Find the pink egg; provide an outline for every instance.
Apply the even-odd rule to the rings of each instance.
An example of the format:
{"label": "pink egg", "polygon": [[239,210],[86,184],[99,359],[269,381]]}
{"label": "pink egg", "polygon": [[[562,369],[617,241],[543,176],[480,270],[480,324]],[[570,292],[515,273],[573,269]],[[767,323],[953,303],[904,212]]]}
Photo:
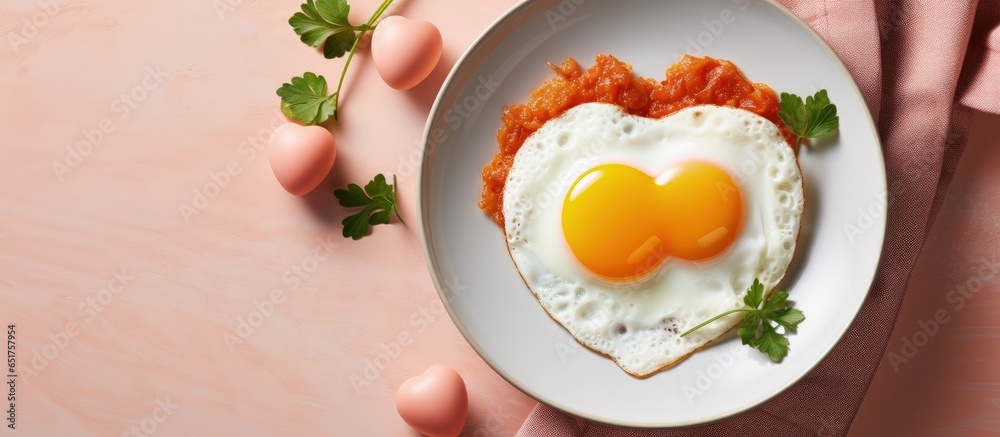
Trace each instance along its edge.
{"label": "pink egg", "polygon": [[373,32],[372,43],[372,58],[377,71],[387,85],[398,90],[407,90],[422,82],[434,69],[440,59],[443,45],[441,33],[432,23],[421,20],[411,20],[401,16],[390,16],[381,21]]}
{"label": "pink egg", "polygon": [[456,371],[444,365],[434,365],[421,374],[403,382],[398,389],[395,398],[395,404],[398,412],[402,419],[415,430],[430,437],[453,437],[458,436],[465,424],[468,412],[468,394],[464,381]]}
{"label": "pink egg", "polygon": [[336,155],[336,146],[332,134],[325,128],[318,126],[303,126],[293,123],[286,123],[275,130],[271,137],[268,150],[269,161],[274,175],[284,189],[295,195],[304,195],[316,188],[325,178],[332,168]]}

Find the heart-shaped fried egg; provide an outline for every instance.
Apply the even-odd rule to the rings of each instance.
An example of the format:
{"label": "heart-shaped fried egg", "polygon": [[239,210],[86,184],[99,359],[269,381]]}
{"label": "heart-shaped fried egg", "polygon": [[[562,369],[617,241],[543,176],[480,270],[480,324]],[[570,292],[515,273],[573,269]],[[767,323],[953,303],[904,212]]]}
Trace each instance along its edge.
{"label": "heart-shaped fried egg", "polygon": [[610,357],[628,373],[643,377],[670,366],[725,333],[739,321],[739,315],[727,316],[683,338],[680,334],[712,316],[742,306],[745,292],[756,277],[770,291],[783,277],[795,250],[804,201],[801,175],[794,152],[773,123],[748,111],[720,106],[696,106],[659,119],[630,116],[612,104],[584,103],[549,121],[529,137],[517,153],[504,189],[503,208],[508,248],[517,269],[546,312],[568,330],[581,344]]}

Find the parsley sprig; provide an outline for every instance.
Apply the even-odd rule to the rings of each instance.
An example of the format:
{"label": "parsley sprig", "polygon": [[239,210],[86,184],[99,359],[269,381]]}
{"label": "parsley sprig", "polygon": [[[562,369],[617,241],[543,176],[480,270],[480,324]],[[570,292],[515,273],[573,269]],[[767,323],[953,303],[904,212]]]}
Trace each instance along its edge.
{"label": "parsley sprig", "polygon": [[361,211],[342,220],[344,237],[359,240],[370,234],[372,226],[380,224],[389,224],[393,214],[402,222],[396,203],[396,179],[393,175],[393,184],[388,184],[383,174],[379,174],[362,189],[358,184],[349,184],[347,188],[335,190],[334,194],[341,206],[350,208],[357,207],[364,207]]}
{"label": "parsley sprig", "polygon": [[[789,344],[786,334],[797,332],[797,327],[806,318],[800,310],[790,307],[787,301],[788,293],[780,290],[775,289],[769,296],[765,297],[763,286],[756,278],[744,298],[745,307],[724,312],[708,320],[681,334],[683,337],[725,316],[736,313],[746,313],[738,331],[744,345],[748,345],[765,353],[775,362],[779,362],[787,353]],[[783,328],[783,333],[778,331],[778,327]]]}
{"label": "parsley sprig", "polygon": [[288,83],[283,84],[277,91],[277,95],[282,98],[281,110],[285,115],[309,125],[321,123],[330,117],[335,111],[335,102],[333,96],[327,95],[328,84],[323,76],[308,72],[301,77],[295,77]]}
{"label": "parsley sprig", "polygon": [[795,147],[801,144],[803,139],[820,137],[835,132],[839,127],[839,119],[835,105],[831,103],[826,90],[822,89],[804,100],[795,94],[785,93],[780,93],[780,106],[779,117],[797,137]]}
{"label": "parsley sprig", "polygon": [[[301,7],[302,11],[295,14],[289,19],[289,23],[302,42],[312,47],[323,47],[324,56],[329,59],[338,58],[347,55],[336,91],[328,95],[326,80],[321,76],[308,72],[300,77],[293,78],[290,84],[286,83],[276,92],[282,99],[282,112],[294,119],[308,125],[322,123],[332,116],[338,120],[338,103],[349,66],[365,33],[374,30],[378,20],[394,0],[384,0],[364,25],[352,25],[348,18],[350,7],[345,0],[307,0]],[[309,85],[309,86],[296,85],[296,79]],[[309,80],[310,75],[319,80]]]}

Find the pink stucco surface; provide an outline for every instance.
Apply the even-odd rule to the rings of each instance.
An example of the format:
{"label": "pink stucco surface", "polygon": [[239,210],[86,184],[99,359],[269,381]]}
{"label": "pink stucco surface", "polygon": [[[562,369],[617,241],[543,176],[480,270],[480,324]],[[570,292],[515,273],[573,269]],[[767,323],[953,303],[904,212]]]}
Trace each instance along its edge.
{"label": "pink stucco surface", "polygon": [[[0,4],[0,166],[0,324],[15,325],[18,369],[16,426],[27,435],[121,435],[135,430],[176,435],[410,435],[393,407],[393,394],[402,381],[437,363],[455,367],[466,379],[472,405],[466,435],[512,435],[535,403],[498,377],[465,342],[443,309],[425,267],[416,228],[415,167],[425,118],[441,83],[460,53],[515,0],[411,1],[402,9],[406,15],[435,22],[445,38],[444,59],[426,82],[407,92],[393,91],[379,79],[366,53],[355,60],[343,98],[340,121],[331,127],[340,148],[334,170],[320,189],[303,199],[286,194],[274,180],[264,150],[269,133],[282,121],[274,89],[306,70],[337,77],[342,60],[328,61],[301,43],[285,23],[300,1],[206,0],[181,2],[68,0],[13,0]],[[854,429],[857,436],[892,430],[978,432],[1000,426],[1000,375],[996,371],[1000,333],[1000,276],[992,275],[998,241],[1000,117],[977,114],[973,141],[918,266],[890,348],[907,362],[884,360]],[[379,171],[398,175],[403,223],[378,227],[370,237],[356,241],[342,239],[340,221],[347,213],[332,199],[332,188],[366,181]],[[948,320],[914,352],[903,347],[942,310]],[[375,0],[354,0],[352,16],[361,19],[376,5]],[[966,297],[955,290],[979,280],[982,288]]]}

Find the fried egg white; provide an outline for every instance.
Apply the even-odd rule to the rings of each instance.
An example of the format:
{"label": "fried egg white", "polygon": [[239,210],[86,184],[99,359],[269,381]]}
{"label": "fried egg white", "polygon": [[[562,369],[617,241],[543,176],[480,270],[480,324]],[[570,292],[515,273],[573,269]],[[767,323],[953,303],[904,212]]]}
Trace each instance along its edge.
{"label": "fried egg white", "polygon": [[[779,283],[792,260],[804,205],[802,178],[794,153],[773,123],[745,110],[708,105],[689,108],[659,120],[628,115],[612,104],[592,103],[580,105],[551,120],[529,137],[516,155],[504,190],[503,207],[508,250],[522,278],[547,313],[584,345],[613,359],[625,372],[644,377],[672,365],[727,332],[741,320],[738,314],[727,316],[683,338],[680,334],[713,316],[741,306],[748,287],[757,277],[768,292]],[[728,200],[727,206],[685,208],[678,205],[700,205],[701,199],[718,196],[697,194],[687,204],[666,198],[662,207],[652,207],[659,197],[683,197],[686,193],[662,194],[671,174],[686,166],[696,173],[706,169],[735,186],[738,201]],[[603,200],[591,198],[588,209],[577,208],[579,192],[588,188],[596,169],[597,174],[622,173],[617,186],[606,187]],[[720,219],[717,232],[691,234],[691,228]],[[646,257],[647,262],[630,274],[621,270],[636,263],[635,257]],[[614,255],[622,244],[631,257]],[[620,243],[627,238],[649,244]],[[718,235],[727,235],[725,243],[716,243]],[[702,251],[714,242],[716,249]]]}

